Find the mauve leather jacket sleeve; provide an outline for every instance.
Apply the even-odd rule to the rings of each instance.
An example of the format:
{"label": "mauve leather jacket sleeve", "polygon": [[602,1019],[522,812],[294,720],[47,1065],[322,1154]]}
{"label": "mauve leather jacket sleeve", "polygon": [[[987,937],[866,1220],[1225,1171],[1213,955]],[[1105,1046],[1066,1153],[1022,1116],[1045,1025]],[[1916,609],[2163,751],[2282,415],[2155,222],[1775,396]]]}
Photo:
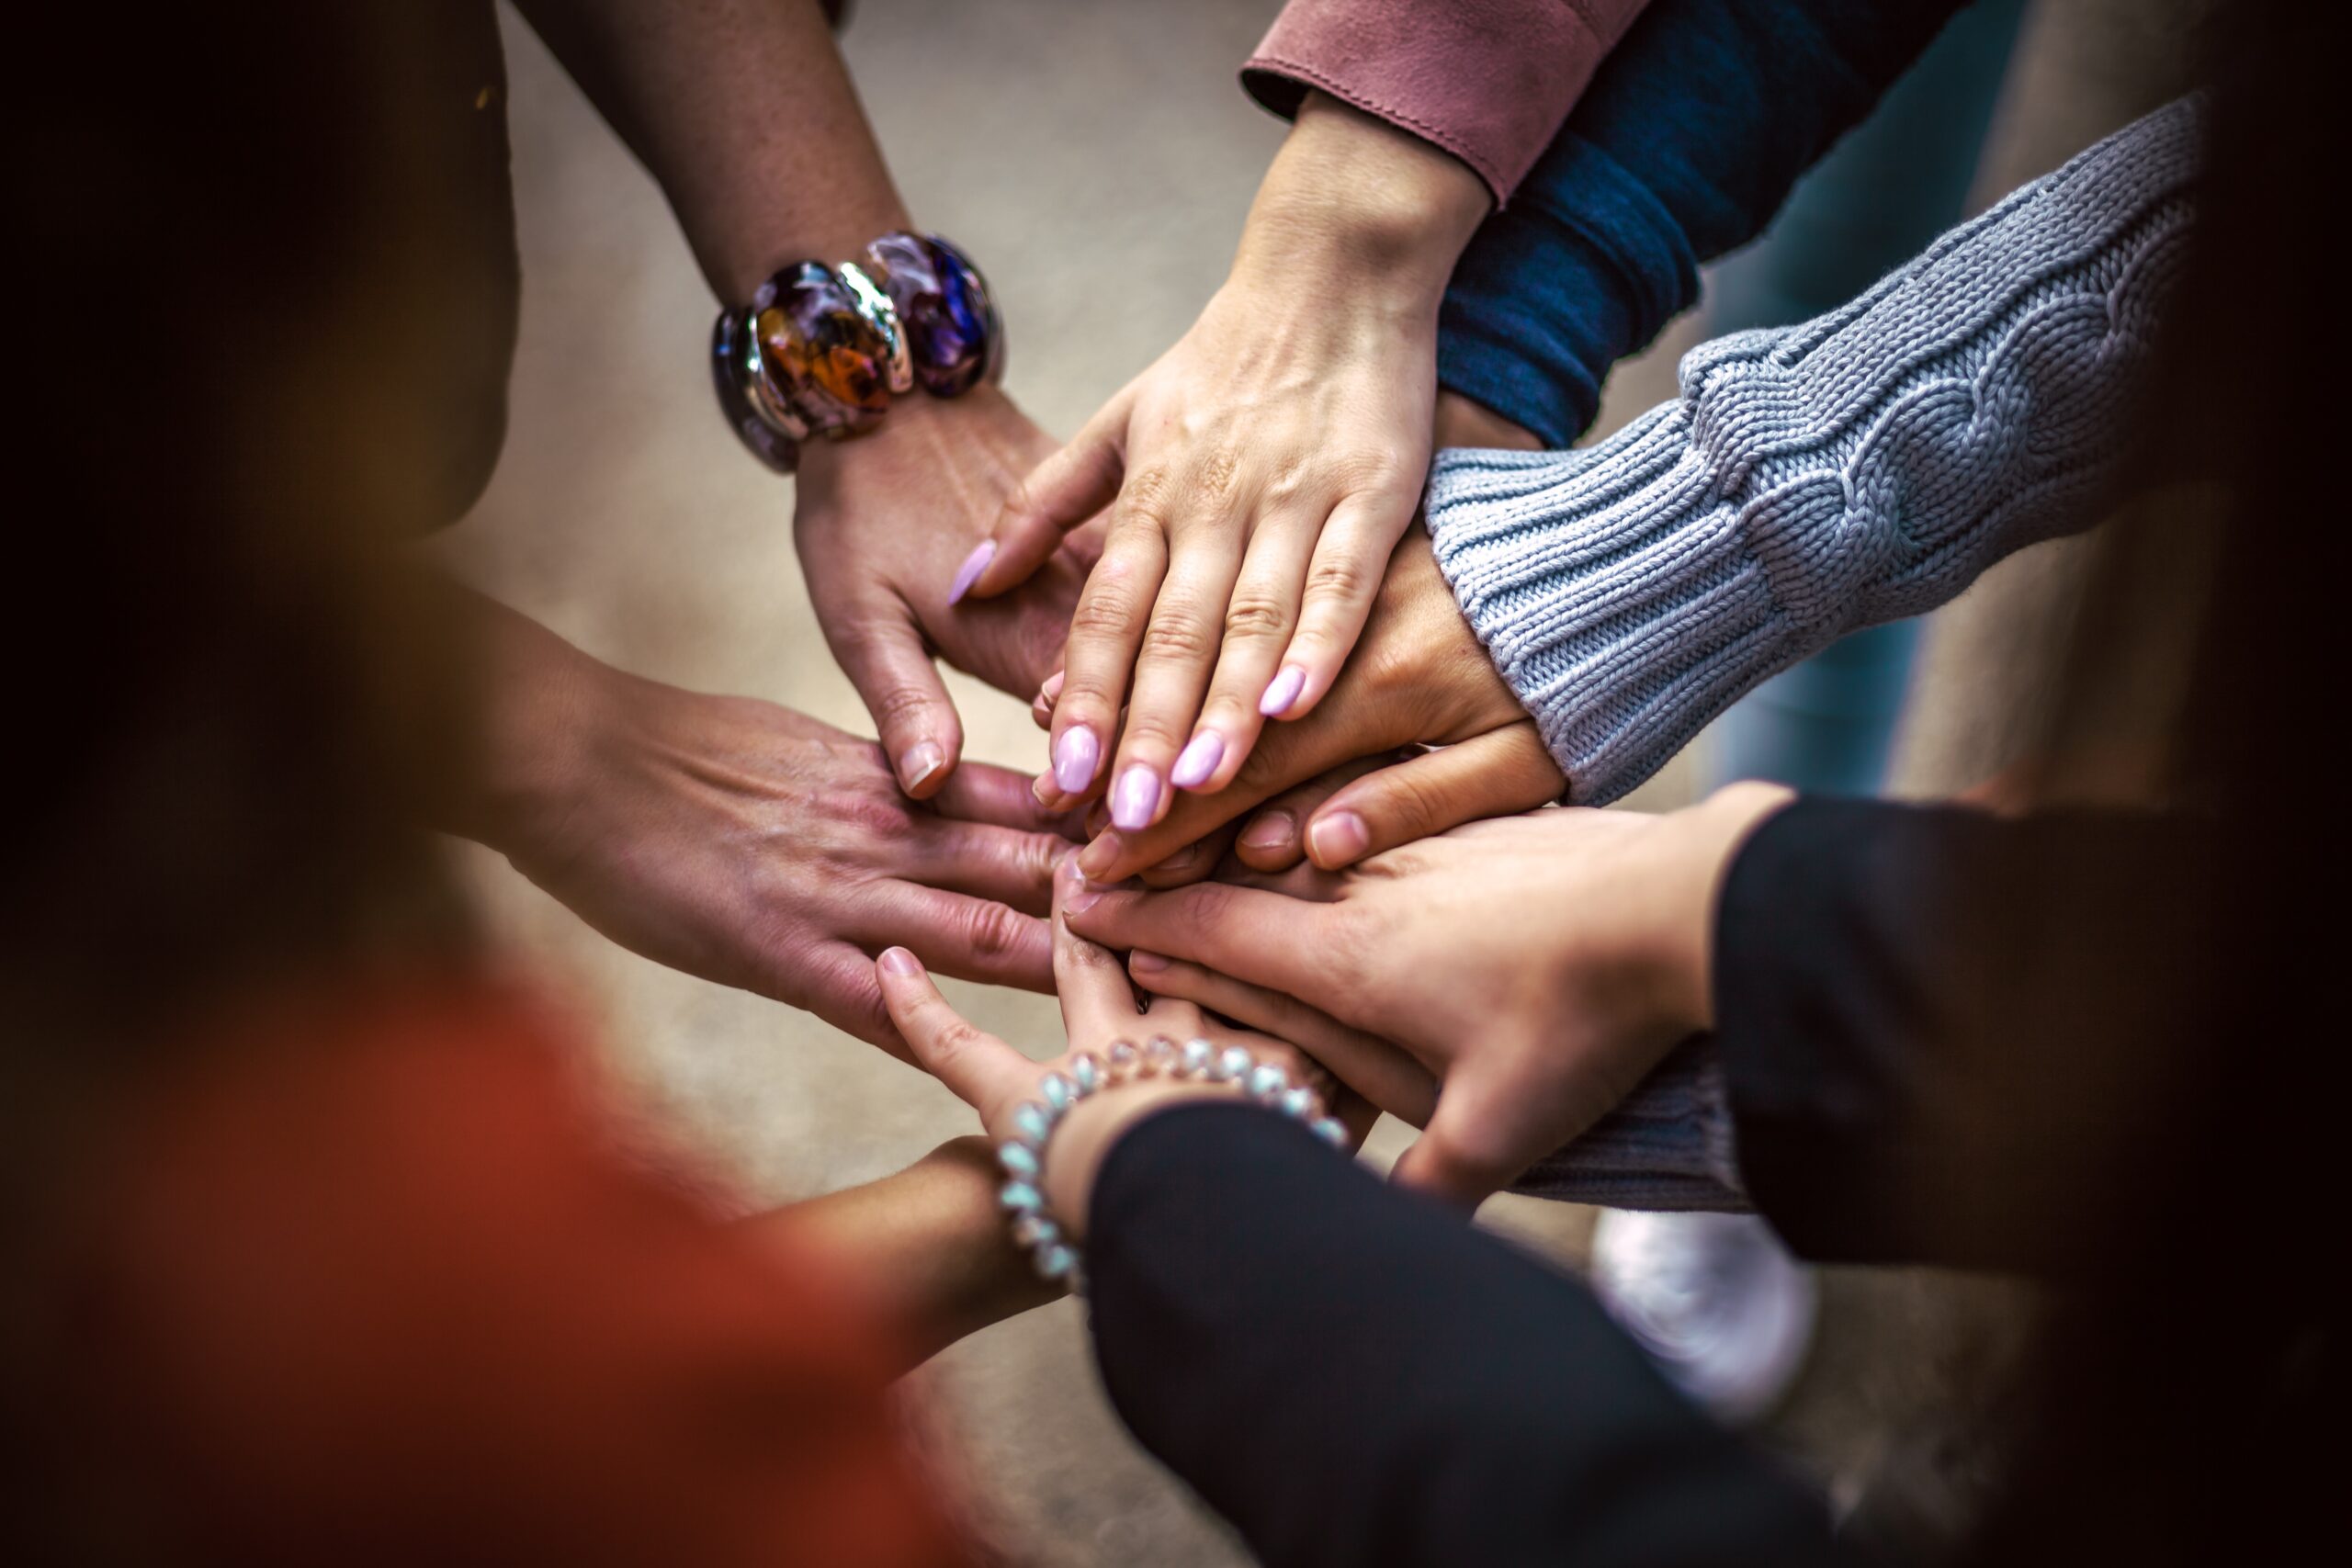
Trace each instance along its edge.
{"label": "mauve leather jacket sleeve", "polygon": [[1246,90],[1267,109],[1288,118],[1310,89],[1319,90],[1444,149],[1474,169],[1503,205],[1556,133],[1604,57],[1647,0],[1448,0],[1441,5],[1397,0],[1290,0],[1240,74]]}

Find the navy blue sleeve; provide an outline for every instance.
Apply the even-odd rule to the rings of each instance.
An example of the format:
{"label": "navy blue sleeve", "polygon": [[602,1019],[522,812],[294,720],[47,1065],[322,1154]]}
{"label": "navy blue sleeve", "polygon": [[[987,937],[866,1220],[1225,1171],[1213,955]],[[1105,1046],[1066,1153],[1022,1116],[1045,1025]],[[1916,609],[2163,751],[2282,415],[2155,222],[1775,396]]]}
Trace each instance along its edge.
{"label": "navy blue sleeve", "polygon": [[1385,1183],[1282,1118],[1254,1108],[1226,1104],[1176,1108],[1142,1122],[1109,1153],[1097,1181],[1090,1261],[1096,1352],[1112,1401],[1137,1438],[1231,1522],[1267,1568],[1607,1568],[1641,1563],[1813,1565],[1839,1561],[1820,1503],[1674,1393],[1582,1285],[1471,1224],[1465,1215]]}
{"label": "navy blue sleeve", "polygon": [[1697,299],[1698,265],[1758,235],[1804,172],[1864,116],[1960,6],[1960,0],[1655,0],[1621,43],[1509,206],[1488,219],[1458,265],[1441,315],[1440,381],[1557,446],[1566,446],[1592,422],[1607,371]]}

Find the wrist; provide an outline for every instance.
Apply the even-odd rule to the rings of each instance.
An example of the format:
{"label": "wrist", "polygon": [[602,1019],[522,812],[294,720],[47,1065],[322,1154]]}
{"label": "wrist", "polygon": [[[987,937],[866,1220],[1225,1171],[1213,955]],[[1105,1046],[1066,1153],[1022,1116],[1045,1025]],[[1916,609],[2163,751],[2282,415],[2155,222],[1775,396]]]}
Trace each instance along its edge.
{"label": "wrist", "polygon": [[1240,1100],[1241,1092],[1235,1085],[1186,1081],[1153,1080],[1129,1083],[1074,1104],[1055,1131],[1044,1176],[1044,1190],[1049,1207],[1073,1239],[1083,1242],[1090,1233],[1091,1201],[1096,1179],[1109,1153],[1126,1134],[1150,1116],[1185,1103]]}
{"label": "wrist", "polygon": [[1544,443],[1535,434],[1462,393],[1441,387],[1436,399],[1433,444],[1439,447],[1466,447],[1485,449],[1542,450]]}
{"label": "wrist", "polygon": [[1781,784],[1760,781],[1744,781],[1725,785],[1671,818],[1681,841],[1675,860],[1681,870],[1671,881],[1677,888],[1677,908],[1667,939],[1678,1019],[1686,1033],[1715,1027],[1712,980],[1716,912],[1724,884],[1742,847],[1765,821],[1796,799],[1795,792]]}
{"label": "wrist", "polygon": [[456,591],[473,623],[470,643],[480,673],[473,758],[466,787],[436,826],[508,854],[548,838],[569,814],[598,732],[616,700],[611,688],[623,677],[520,614],[464,589]]}
{"label": "wrist", "polygon": [[1302,276],[1348,287],[1340,302],[1367,301],[1434,312],[1458,258],[1491,207],[1487,187],[1467,165],[1425,141],[1319,93],[1309,93],[1252,206],[1232,270],[1237,280],[1295,289]]}

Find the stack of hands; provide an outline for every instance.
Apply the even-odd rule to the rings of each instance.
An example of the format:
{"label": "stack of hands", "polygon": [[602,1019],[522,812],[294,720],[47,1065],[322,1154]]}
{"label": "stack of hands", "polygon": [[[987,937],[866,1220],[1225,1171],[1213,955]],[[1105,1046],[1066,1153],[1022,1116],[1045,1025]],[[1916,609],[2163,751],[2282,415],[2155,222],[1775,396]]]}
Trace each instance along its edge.
{"label": "stack of hands", "polygon": [[[1533,445],[1532,437],[1435,386],[1436,314],[1452,263],[1487,209],[1487,190],[1463,164],[1363,115],[1313,99],[1266,179],[1231,275],[1188,334],[1060,449],[992,386],[951,401],[909,399],[871,435],[808,446],[797,482],[796,539],[827,642],[874,715],[878,744],[764,702],[694,694],[619,673],[481,600],[495,670],[485,798],[459,823],[616,942],[677,968],[784,1000],[932,1068],[989,1112],[1032,1066],[1009,1055],[983,1073],[922,971],[1063,994],[1076,1049],[1140,1028],[1128,980],[1152,1005],[1224,1019],[1307,1052],[1355,1098],[1427,1129],[1398,1177],[1473,1201],[1575,1136],[1708,1018],[1706,933],[1717,879],[1742,835],[1781,797],[1750,786],[1665,818],[1542,807],[1568,785],[1461,614],[1415,516],[1434,445]],[[1035,779],[967,761],[935,659],[1032,701],[1049,761]],[[1114,1007],[1099,962],[1103,948],[1129,953]]]}

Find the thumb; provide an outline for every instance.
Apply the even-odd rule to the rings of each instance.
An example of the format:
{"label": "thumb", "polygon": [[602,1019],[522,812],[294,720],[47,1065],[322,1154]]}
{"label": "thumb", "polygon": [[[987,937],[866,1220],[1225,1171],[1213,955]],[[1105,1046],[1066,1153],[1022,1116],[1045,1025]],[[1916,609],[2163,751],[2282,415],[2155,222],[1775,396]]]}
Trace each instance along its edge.
{"label": "thumb", "polygon": [[878,956],[876,971],[884,1000],[893,1022],[921,1066],[977,1111],[993,1136],[1035,1073],[1033,1064],[1008,1044],[966,1021],[945,999],[914,954],[902,947],[891,947]]}
{"label": "thumb", "polygon": [[1124,390],[1105,405],[1070,442],[1042,462],[1012,491],[1000,512],[990,540],[983,543],[970,558],[983,563],[964,592],[974,597],[987,598],[1023,581],[1060,547],[1065,535],[1091,520],[1116,499],[1124,478],[1124,441],[1131,395]]}
{"label": "thumb", "polygon": [[1566,782],[1530,722],[1521,722],[1374,771],[1338,790],[1308,817],[1303,837],[1307,857],[1321,870],[1339,871],[1371,855],[1438,834],[1472,820],[1531,810],[1558,797]]}
{"label": "thumb", "polygon": [[1510,1110],[1508,1085],[1487,1083],[1468,1066],[1458,1066],[1441,1089],[1437,1104],[1422,1134],[1396,1160],[1391,1177],[1395,1181],[1472,1208],[1519,1175],[1527,1161],[1516,1161],[1505,1145],[1504,1127]]}
{"label": "thumb", "polygon": [[902,790],[912,798],[928,798],[944,785],[959,760],[962,734],[959,718],[934,662],[903,604],[893,604],[884,615],[854,623],[831,640],[838,661],[865,704],[875,722],[882,746]]}

